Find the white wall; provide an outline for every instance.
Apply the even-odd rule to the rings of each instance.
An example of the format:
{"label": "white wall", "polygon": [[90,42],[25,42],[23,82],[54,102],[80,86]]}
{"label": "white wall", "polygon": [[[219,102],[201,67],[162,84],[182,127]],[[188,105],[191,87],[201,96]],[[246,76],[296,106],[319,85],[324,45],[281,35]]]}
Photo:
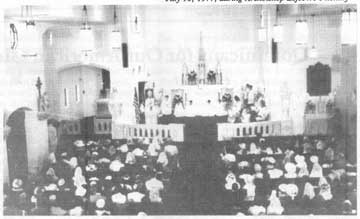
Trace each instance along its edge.
{"label": "white wall", "polygon": [[[270,58],[269,42],[261,43],[257,41],[257,29],[259,25],[259,6],[186,6],[154,5],[137,7],[136,13],[140,16],[140,34],[133,33],[130,21],[133,12],[130,7],[124,7],[121,14],[124,39],[128,38],[129,43],[130,67],[126,69],[122,68],[122,60],[120,51],[116,52],[110,50],[108,42],[111,25],[107,24],[92,25],[96,42],[96,50],[94,55],[87,60],[83,59],[79,53],[77,42],[80,25],[66,23],[48,24],[39,25],[39,33],[43,38],[43,53],[34,60],[11,57],[9,49],[4,53],[12,58],[6,64],[6,72],[2,88],[4,92],[11,92],[14,97],[9,105],[11,109],[24,105],[36,110],[36,91],[35,87],[36,77],[40,76],[45,83],[48,92],[54,96],[56,95],[56,76],[58,70],[76,64],[90,64],[110,70],[112,87],[116,87],[123,94],[124,102],[131,104],[133,96],[133,87],[136,81],[133,71],[141,64],[143,73],[150,73],[155,82],[157,87],[171,88],[180,83],[182,68],[184,61],[190,68],[196,68],[198,58],[199,38],[200,30],[203,34],[208,68],[215,68],[217,61],[220,61],[225,83],[239,87],[248,82],[265,86],[269,103],[274,119],[281,119],[280,109],[281,101],[279,93],[280,88],[286,83],[293,97],[292,105],[294,116],[302,114],[306,95],[306,68],[319,61],[332,67],[332,79],[340,78],[340,70],[333,65],[332,58],[336,55],[341,58],[340,31],[340,15],[318,15],[315,19],[316,25],[315,44],[319,53],[319,57],[315,59],[304,58],[299,55],[305,48],[298,48],[295,44],[295,24],[296,16],[281,17],[280,22],[284,27],[284,40],[279,45],[279,61],[275,64],[271,63]],[[268,24],[270,28],[274,23],[274,6],[266,7],[270,13]],[[312,44],[312,24],[309,25],[310,41],[308,47]],[[52,99],[51,105],[56,108],[56,100]],[[50,46],[49,39],[51,33],[53,41]],[[29,94],[24,98],[23,92]],[[8,28],[8,20],[4,28]],[[307,20],[311,24],[311,19]]]}
{"label": "white wall", "polygon": [[[183,5],[174,7],[164,6],[148,6],[141,9],[143,33],[139,36],[141,43],[133,43],[143,46],[144,55],[140,57],[144,60],[147,72],[151,73],[152,77],[157,83],[158,87],[166,87],[170,88],[180,83],[182,68],[184,61],[190,68],[195,68],[198,60],[199,36],[202,31],[207,59],[207,68],[215,68],[217,61],[220,61],[224,78],[224,82],[233,86],[239,87],[249,82],[256,86],[264,84],[272,114],[274,119],[284,119],[281,113],[281,104],[280,88],[286,84],[292,96],[291,108],[292,116],[302,118],[306,96],[306,71],[307,67],[319,61],[332,67],[332,79],[339,78],[340,71],[334,68],[332,61],[334,55],[341,56],[340,33],[341,20],[340,15],[318,14],[315,18],[315,44],[319,54],[318,58],[313,59],[306,57],[307,49],[312,46],[313,27],[311,18],[308,18],[309,28],[309,42],[307,46],[300,47],[295,45],[295,28],[296,16],[281,17],[279,22],[284,26],[284,41],[278,44],[278,63],[271,63],[271,55],[270,44],[272,28],[275,20],[274,16],[275,6],[266,6],[269,16],[265,18],[265,23],[270,26],[268,42],[257,42],[257,29],[260,24],[259,14],[261,9],[257,6],[244,6],[240,7],[226,6],[214,6],[196,7]],[[142,53],[142,46],[138,46],[138,52]]]}

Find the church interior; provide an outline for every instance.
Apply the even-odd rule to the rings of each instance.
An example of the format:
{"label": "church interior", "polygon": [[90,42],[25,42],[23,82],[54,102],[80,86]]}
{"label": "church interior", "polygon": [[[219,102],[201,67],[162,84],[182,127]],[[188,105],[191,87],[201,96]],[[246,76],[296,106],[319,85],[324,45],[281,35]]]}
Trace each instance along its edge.
{"label": "church interior", "polygon": [[357,215],[357,149],[356,145],[357,103],[357,6],[351,4],[211,5],[169,5],[70,5],[66,6],[36,5],[10,6],[1,11],[4,63],[1,83],[3,114],[3,215],[282,215]]}

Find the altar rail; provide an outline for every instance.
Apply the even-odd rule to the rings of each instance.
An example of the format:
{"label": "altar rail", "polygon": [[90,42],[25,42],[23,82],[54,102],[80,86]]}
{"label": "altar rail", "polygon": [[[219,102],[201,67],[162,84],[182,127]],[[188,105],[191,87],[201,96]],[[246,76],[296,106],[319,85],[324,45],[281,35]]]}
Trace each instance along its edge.
{"label": "altar rail", "polygon": [[69,135],[80,135],[82,133],[81,130],[81,124],[80,120],[67,120],[62,122],[62,129],[64,134]]}
{"label": "altar rail", "polygon": [[223,123],[217,124],[218,128],[218,140],[221,141],[227,140],[232,138],[255,137],[258,135],[265,137],[270,136],[282,136],[293,135],[293,126],[292,121],[263,121],[265,122],[242,123]]}
{"label": "altar rail", "polygon": [[184,142],[184,124],[155,125],[144,124],[128,125],[121,125],[113,123],[112,128],[113,126],[112,137],[113,139],[117,139],[138,138],[151,138],[155,137],[164,138],[170,138],[174,141],[179,142]]}
{"label": "altar rail", "polygon": [[94,121],[94,133],[100,135],[110,135],[111,133],[112,120],[108,118],[96,118],[95,116]]}

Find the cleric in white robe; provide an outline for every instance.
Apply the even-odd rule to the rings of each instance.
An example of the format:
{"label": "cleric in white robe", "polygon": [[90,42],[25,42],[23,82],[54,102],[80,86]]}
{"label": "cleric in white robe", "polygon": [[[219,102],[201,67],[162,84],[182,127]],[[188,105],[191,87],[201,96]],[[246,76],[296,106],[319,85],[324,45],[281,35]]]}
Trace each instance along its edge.
{"label": "cleric in white robe", "polygon": [[143,109],[145,116],[145,124],[157,124],[158,110],[157,106],[155,104],[155,99],[153,95],[153,91],[152,90],[148,90],[146,93],[145,105],[144,105]]}
{"label": "cleric in white robe", "polygon": [[160,107],[160,112],[159,123],[162,124],[168,124],[170,122],[172,113],[172,104],[170,99],[168,95],[165,95],[161,102]]}

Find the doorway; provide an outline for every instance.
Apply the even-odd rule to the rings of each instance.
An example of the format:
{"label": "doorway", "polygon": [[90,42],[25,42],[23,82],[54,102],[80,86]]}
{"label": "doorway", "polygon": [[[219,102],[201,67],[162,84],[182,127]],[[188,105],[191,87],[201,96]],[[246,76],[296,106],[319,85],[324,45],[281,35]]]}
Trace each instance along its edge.
{"label": "doorway", "polygon": [[110,73],[108,70],[92,66],[81,65],[78,66],[67,68],[59,72],[58,89],[58,101],[60,108],[59,110],[61,115],[69,116],[75,119],[80,119],[86,117],[91,117],[96,115],[96,101],[101,98],[108,98],[110,87]]}

